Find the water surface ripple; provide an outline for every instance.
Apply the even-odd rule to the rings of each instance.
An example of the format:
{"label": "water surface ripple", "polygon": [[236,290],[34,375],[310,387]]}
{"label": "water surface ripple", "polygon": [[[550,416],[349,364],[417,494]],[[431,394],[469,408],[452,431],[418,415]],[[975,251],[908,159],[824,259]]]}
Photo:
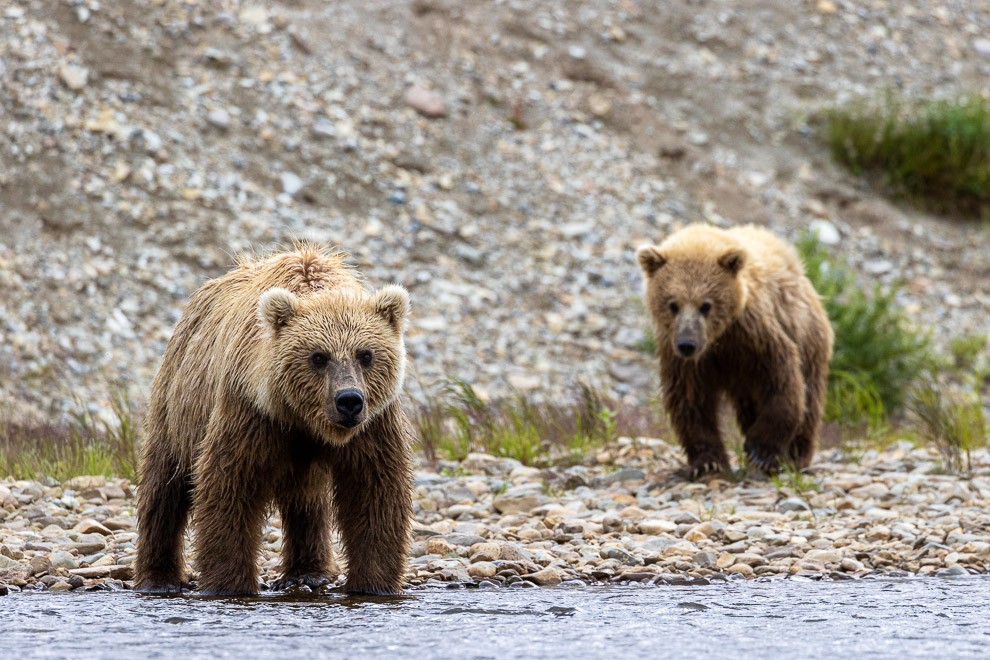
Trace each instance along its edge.
{"label": "water surface ripple", "polygon": [[143,596],[131,593],[18,593],[0,599],[0,633],[3,649],[20,657],[108,658],[112,657],[175,658],[267,657],[290,658],[336,657],[493,658],[655,657],[674,658],[721,657],[741,658],[986,658],[990,645],[990,577],[958,579],[884,579],[849,582],[809,582],[803,581],[741,582],[699,587],[605,587],[479,590],[419,589],[397,598],[353,598],[338,594],[305,597],[265,596],[249,599],[217,599]]}

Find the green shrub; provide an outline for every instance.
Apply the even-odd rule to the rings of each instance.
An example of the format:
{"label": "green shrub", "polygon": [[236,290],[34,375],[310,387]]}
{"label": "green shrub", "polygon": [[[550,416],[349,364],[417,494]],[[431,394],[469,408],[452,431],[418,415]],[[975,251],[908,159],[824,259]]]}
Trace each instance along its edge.
{"label": "green shrub", "polygon": [[910,102],[889,93],[880,101],[858,100],[844,107],[831,109],[826,113],[827,125],[826,136],[834,157],[857,174],[871,175],[894,193],[926,208],[940,212],[955,212],[986,217],[990,214],[990,102],[979,96],[950,100]]}
{"label": "green shrub", "polygon": [[951,340],[949,347],[955,369],[963,371],[969,371],[979,368],[980,357],[986,354],[987,346],[987,334],[974,334],[957,337]]}
{"label": "green shrub", "polygon": [[886,415],[902,408],[907,390],[934,361],[928,337],[910,325],[905,313],[896,302],[897,287],[882,288],[879,284],[868,290],[859,285],[848,266],[832,259],[814,237],[807,236],[798,241],[798,249],[804,262],[808,276],[821,297],[835,334],[834,356],[831,363],[826,418],[833,421],[845,420],[854,423],[881,423]]}

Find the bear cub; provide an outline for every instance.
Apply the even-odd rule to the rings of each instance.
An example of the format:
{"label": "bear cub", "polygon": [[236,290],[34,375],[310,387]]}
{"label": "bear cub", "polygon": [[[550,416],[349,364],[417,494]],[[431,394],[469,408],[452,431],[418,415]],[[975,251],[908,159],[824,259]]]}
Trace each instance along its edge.
{"label": "bear cub", "polygon": [[404,330],[409,303],[406,290],[393,284],[369,295],[342,254],[302,243],[293,250],[244,261],[235,270],[202,286],[192,297],[170,340],[152,387],[141,461],[138,497],[138,553],[135,564],[135,589],[148,592],[176,592],[188,585],[182,557],[184,530],[191,512],[199,591],[216,595],[252,594],[260,589],[257,564],[264,522],[272,505],[282,521],[282,575],[274,589],[303,585],[314,589],[331,582],[338,573],[331,549],[331,524],[336,523],[347,556],[347,592],[391,594],[401,591],[405,571],[411,513],[411,427],[399,403],[405,368]]}
{"label": "bear cub", "polygon": [[696,223],[675,232],[659,245],[641,246],[636,255],[644,276],[647,305],[655,331],[664,406],[688,458],[688,477],[694,480],[708,473],[729,471],[730,465],[717,422],[720,399],[730,400],[745,439],[744,448],[748,463],[769,473],[787,464],[803,469],[811,462],[823,410],[834,335],[828,318],[795,250],[770,232],[755,226],[741,226],[726,230]]}

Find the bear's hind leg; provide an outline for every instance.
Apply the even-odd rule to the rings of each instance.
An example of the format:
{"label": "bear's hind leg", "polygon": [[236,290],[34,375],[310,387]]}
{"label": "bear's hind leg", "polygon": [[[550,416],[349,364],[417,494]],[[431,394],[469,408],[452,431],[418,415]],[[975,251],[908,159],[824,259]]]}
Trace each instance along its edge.
{"label": "bear's hind leg", "polygon": [[790,448],[805,416],[806,404],[806,390],[796,349],[792,344],[788,344],[774,360],[770,359],[765,366],[767,382],[763,387],[764,393],[755,403],[756,418],[745,432],[744,448],[748,462],[753,466],[767,473],[774,473],[780,469],[782,462],[788,461]]}
{"label": "bear's hind leg", "polygon": [[159,442],[154,451],[146,450],[142,464],[137,508],[138,534],[134,586],[136,590],[151,593],[179,593],[185,582],[185,571],[182,557],[183,537],[191,501],[191,482],[189,472]]}
{"label": "bear's hind leg", "polygon": [[284,488],[277,498],[282,524],[283,548],[282,577],[273,585],[273,589],[282,590],[297,586],[306,586],[314,590],[333,582],[338,570],[333,558],[330,530],[330,520],[332,512],[332,500],[329,488],[330,477],[325,470],[311,467],[300,482],[289,488]]}

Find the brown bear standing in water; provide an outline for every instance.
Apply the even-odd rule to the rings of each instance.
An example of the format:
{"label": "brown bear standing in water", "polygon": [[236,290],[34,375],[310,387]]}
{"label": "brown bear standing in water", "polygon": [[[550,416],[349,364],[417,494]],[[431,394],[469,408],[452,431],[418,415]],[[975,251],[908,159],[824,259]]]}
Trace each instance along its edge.
{"label": "brown bear standing in water", "polygon": [[636,256],[645,276],[646,300],[655,330],[665,408],[688,458],[688,474],[692,480],[711,472],[730,470],[729,460],[718,427],[718,403],[724,394],[734,405],[737,419],[745,438],[744,448],[749,463],[771,473],[787,462],[803,469],[811,462],[824,404],[833,335],[826,313],[793,248],[763,228],[744,226],[726,230],[703,225],[692,225],[674,233],[660,245],[640,247]]}
{"label": "brown bear standing in water", "polygon": [[398,402],[405,369],[404,333],[409,294],[400,286],[388,286],[368,295],[342,255],[302,243],[296,250],[247,261],[226,275],[209,282],[194,294],[170,341],[152,389],[138,490],[138,554],[135,566],[135,588],[148,592],[178,592],[186,579],[182,559],[183,531],[192,508],[200,592],[224,595],[249,594],[259,591],[257,560],[264,521],[272,503],[280,512],[283,534],[282,578],[274,585],[278,590],[301,584],[316,589],[337,575],[331,548],[331,517],[340,531],[347,556],[347,592],[390,594],[401,591],[406,564],[411,508],[410,448],[414,433]]}

